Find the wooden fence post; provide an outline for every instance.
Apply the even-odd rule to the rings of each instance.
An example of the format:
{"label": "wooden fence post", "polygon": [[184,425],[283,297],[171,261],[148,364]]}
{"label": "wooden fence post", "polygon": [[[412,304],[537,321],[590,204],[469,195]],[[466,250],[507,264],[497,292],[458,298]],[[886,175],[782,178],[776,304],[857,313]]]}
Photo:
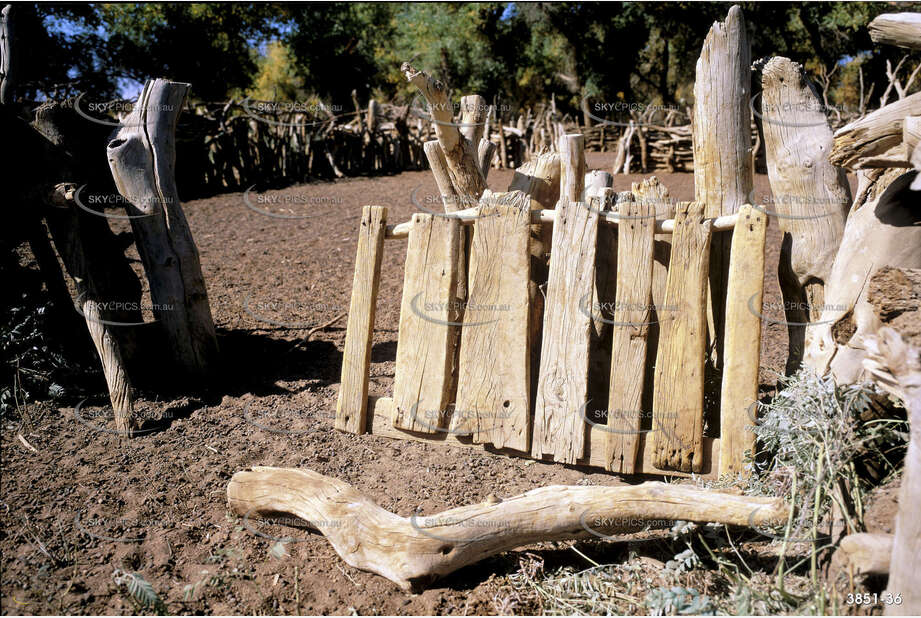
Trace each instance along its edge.
{"label": "wooden fence post", "polygon": [[156,78],[147,82],[134,108],[108,145],[108,161],[118,190],[127,201],[126,206],[135,236],[136,244],[149,280],[154,315],[162,324],[174,355],[182,370],[197,378],[207,377],[215,368],[218,350],[216,336],[196,245],[179,201],[175,178],[175,128],[189,85]]}
{"label": "wooden fence post", "polygon": [[[693,136],[695,201],[703,205],[705,219],[734,214],[748,200],[753,187],[751,160],[750,94],[751,90],[750,47],[742,10],[735,4],[729,11],[725,22],[714,23],[707,36],[696,68],[695,101],[693,116]],[[711,248],[708,305],[708,323],[710,335],[711,363],[720,368],[722,361],[725,299],[728,275],[731,234],[719,234],[713,239]]]}
{"label": "wooden fence post", "polygon": [[789,338],[786,372],[791,375],[799,368],[810,332],[805,323],[819,320],[825,296],[825,284],[844,232],[845,217],[851,201],[850,190],[844,170],[833,166],[827,159],[833,143],[833,135],[825,117],[823,105],[805,75],[802,66],[784,57],[774,57],[764,66],[762,80],[761,121],[773,201],[769,206],[758,206],[767,200],[751,199],[752,203],[776,218],[784,238],[781,248],[778,275],[783,298]]}

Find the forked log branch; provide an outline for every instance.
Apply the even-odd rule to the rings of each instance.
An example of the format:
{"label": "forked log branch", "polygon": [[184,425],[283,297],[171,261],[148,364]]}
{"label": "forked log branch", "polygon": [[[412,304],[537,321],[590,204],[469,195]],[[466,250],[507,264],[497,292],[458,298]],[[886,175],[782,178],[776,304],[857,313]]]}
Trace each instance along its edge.
{"label": "forked log branch", "polygon": [[463,135],[454,121],[453,107],[449,100],[447,88],[443,83],[431,77],[423,71],[418,71],[408,63],[404,63],[400,68],[407,80],[418,88],[427,102],[438,140],[443,150],[450,178],[457,193],[473,202],[477,201],[487,187],[485,179],[477,161],[477,146]]}
{"label": "forked log branch", "polygon": [[230,508],[242,517],[281,512],[299,517],[326,536],[336,552],[350,566],[382,575],[406,591],[417,591],[446,574],[501,552],[536,542],[588,538],[643,529],[647,523],[659,520],[709,522],[746,526],[765,526],[783,522],[788,514],[782,499],[725,494],[686,486],[654,482],[631,486],[546,486],[517,496],[451,509],[432,516],[402,517],[386,510],[348,484],[307,469],[256,467],[234,474],[226,489]]}

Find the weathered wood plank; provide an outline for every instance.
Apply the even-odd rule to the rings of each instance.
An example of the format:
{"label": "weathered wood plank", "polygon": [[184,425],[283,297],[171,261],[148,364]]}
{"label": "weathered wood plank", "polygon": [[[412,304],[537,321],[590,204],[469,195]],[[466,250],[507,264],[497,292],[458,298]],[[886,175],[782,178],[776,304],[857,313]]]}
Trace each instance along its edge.
{"label": "weathered wood plank", "polygon": [[744,465],[745,451],[754,451],[755,436],[748,427],[753,424],[750,413],[758,396],[761,336],[761,316],[764,282],[765,246],[768,215],[746,203],[739,211],[739,219],[733,233],[727,295],[724,364],[721,389],[720,432],[722,448],[719,463],[719,476],[745,473]]}
{"label": "weathered wood plank", "polygon": [[704,371],[707,329],[706,308],[709,255],[712,221],[704,219],[704,206],[697,202],[682,202],[677,207],[664,305],[671,310],[660,317],[660,339],[655,370],[653,404],[653,423],[654,463],[656,467],[698,472],[702,466],[702,439],[704,404]]}
{"label": "weathered wood plank", "polygon": [[642,398],[646,373],[647,341],[652,304],[652,294],[655,205],[647,201],[622,203],[619,210],[625,219],[618,225],[617,286],[614,316],[607,426],[611,431],[607,434],[606,455],[606,469],[631,475],[636,468],[642,417]]}
{"label": "weathered wood plank", "polygon": [[[706,37],[696,66],[695,99],[692,122],[695,193],[695,200],[705,206],[705,216],[712,218],[735,213],[741,205],[748,202],[753,188],[753,172],[751,164],[751,59],[750,44],[742,10],[736,5],[730,8],[725,21],[714,23]],[[728,235],[721,235],[713,239],[710,263],[708,310],[712,365],[719,368],[722,364],[725,296],[729,262],[730,242]]]}
{"label": "weathered wood plank", "polygon": [[458,280],[458,255],[461,230],[459,221],[417,212],[413,217],[413,227],[409,237],[406,256],[394,385],[394,410],[393,423],[395,427],[426,433],[435,433],[445,426],[448,405],[453,399],[453,371],[459,308],[456,299]]}
{"label": "weathered wood plank", "polygon": [[531,422],[530,414],[528,321],[529,317],[528,288],[530,274],[528,245],[530,232],[529,196],[517,191],[500,196],[484,195],[479,216],[474,225],[470,256],[467,305],[465,309],[461,334],[457,396],[451,430],[470,433],[475,441],[527,452],[529,445]]}
{"label": "weathered wood plank", "polygon": [[[437,446],[480,449],[516,457],[531,458],[530,454],[526,454],[510,449],[498,449],[473,443],[468,434],[451,430],[445,433],[431,434],[412,432],[394,428],[392,424],[393,398],[370,396],[369,401],[369,432],[374,435],[394,439],[402,439]],[[605,453],[605,442],[608,429],[603,423],[595,423],[590,420],[597,416],[592,410],[585,410],[586,416],[590,421],[587,436],[587,455],[575,465],[604,469],[606,460]],[[639,437],[639,449],[641,453],[634,474],[663,475],[678,477],[689,477],[691,473],[678,471],[657,469],[653,464],[652,448],[647,438],[649,432],[643,431]],[[703,437],[703,467],[698,476],[705,479],[715,479],[721,441],[717,438]]]}
{"label": "weathered wood plank", "polygon": [[342,362],[342,374],[335,421],[336,429],[357,434],[365,433],[367,429],[367,408],[370,359],[384,238],[388,208],[379,206],[364,206],[360,225],[352,292]]}
{"label": "weathered wood plank", "polygon": [[574,463],[584,456],[586,425],[578,410],[588,402],[589,347],[591,331],[591,313],[583,311],[579,304],[587,297],[591,298],[594,282],[595,256],[598,231],[598,215],[581,202],[561,202],[557,207],[558,223],[554,229],[542,341],[539,377],[536,401],[532,452],[536,458],[550,453],[557,462]]}
{"label": "weathered wood plank", "polygon": [[582,135],[572,134],[561,137],[561,169],[560,200],[556,207],[556,222],[553,230],[541,345],[541,351],[536,398],[532,452],[536,458],[549,453],[557,461],[573,463],[584,455],[584,438],[586,426],[578,411],[588,400],[589,347],[591,332],[591,313],[583,311],[580,305],[584,298],[591,298],[594,285],[595,256],[598,233],[598,214],[580,201],[585,185],[584,139]]}

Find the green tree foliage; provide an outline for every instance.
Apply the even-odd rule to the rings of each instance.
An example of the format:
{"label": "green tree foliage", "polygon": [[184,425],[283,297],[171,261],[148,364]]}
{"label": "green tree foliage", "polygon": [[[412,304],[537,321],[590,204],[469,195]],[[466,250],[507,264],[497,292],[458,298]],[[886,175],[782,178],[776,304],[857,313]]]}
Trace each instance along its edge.
{"label": "green tree foliage", "polygon": [[[28,36],[27,66],[19,73],[33,93],[52,91],[53,85],[69,81],[105,94],[116,92],[119,79],[144,80],[158,75],[193,83],[193,96],[216,101],[245,91],[266,98],[316,96],[334,106],[349,108],[353,89],[361,99],[410,100],[416,95],[399,72],[400,63],[409,61],[448,83],[457,97],[474,91],[516,110],[555,97],[558,109],[577,115],[584,100],[687,105],[692,104],[695,63],[712,22],[725,18],[730,2],[482,3],[329,3],[291,4],[120,4],[20,5],[20,30]],[[859,67],[863,68],[866,90],[875,80],[874,106],[885,87],[885,60],[895,65],[904,51],[874,46],[865,27],[874,16],[887,11],[921,11],[921,2],[897,4],[885,2],[824,2],[782,3],[743,2],[754,58],[782,54],[804,64],[814,78],[835,71],[829,102],[855,104],[859,98]],[[913,65],[921,56],[916,52],[907,64]]]}
{"label": "green tree foliage", "polygon": [[288,47],[279,41],[270,41],[266,46],[265,54],[257,59],[258,71],[251,86],[246,92],[247,96],[255,100],[271,101],[300,101],[307,96],[304,85],[304,79],[295,66],[293,55]]}

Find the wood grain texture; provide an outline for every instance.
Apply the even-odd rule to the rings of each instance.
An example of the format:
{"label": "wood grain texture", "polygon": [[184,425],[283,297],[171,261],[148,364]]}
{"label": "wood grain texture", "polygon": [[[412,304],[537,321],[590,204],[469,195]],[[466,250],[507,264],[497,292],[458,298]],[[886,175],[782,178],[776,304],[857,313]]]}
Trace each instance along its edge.
{"label": "wood grain texture", "polygon": [[724,362],[721,390],[720,427],[721,447],[719,469],[719,476],[746,474],[744,463],[746,450],[754,455],[755,435],[748,427],[754,424],[752,418],[758,396],[761,341],[761,319],[764,282],[765,244],[767,225],[767,215],[747,204],[739,210],[739,219],[733,234],[727,296]]}
{"label": "wood grain texture", "polygon": [[906,117],[921,115],[921,91],[889,104],[837,130],[834,134],[834,142],[829,158],[832,164],[853,170],[877,167],[912,167],[908,161],[911,153],[905,151],[903,122]]}
{"label": "wood grain texture", "polygon": [[702,468],[702,441],[704,405],[704,366],[706,358],[706,288],[712,221],[704,219],[704,206],[696,202],[683,202],[677,207],[665,299],[669,311],[660,317],[660,338],[655,369],[653,405],[653,424],[654,462],[657,468],[697,472]]}
{"label": "wood grain texture", "polygon": [[521,192],[513,192],[498,196],[487,193],[480,208],[480,217],[474,222],[469,264],[468,299],[464,314],[460,348],[457,396],[451,430],[466,432],[477,442],[524,451],[528,451],[531,426],[529,382],[530,378],[528,324],[529,316],[528,287],[530,274],[528,245],[530,232],[529,197]]}
{"label": "wood grain texture", "polygon": [[335,427],[339,430],[357,434],[367,432],[367,409],[370,359],[387,213],[387,208],[378,206],[364,206],[360,224],[351,299],[343,353],[341,381],[337,405]]}
{"label": "wood grain texture", "polygon": [[454,390],[453,369],[460,306],[456,298],[458,280],[457,259],[461,229],[458,221],[417,212],[413,217],[413,227],[409,237],[406,256],[393,396],[395,404],[393,421],[394,427],[426,433],[435,433],[446,424],[449,404],[453,401]]}
{"label": "wood grain texture", "polygon": [[827,160],[833,144],[833,135],[824,113],[823,105],[801,66],[784,57],[774,57],[766,64],[762,74],[761,119],[772,196],[770,201],[757,196],[751,201],[776,219],[784,238],[781,247],[778,275],[788,324],[789,347],[786,370],[789,375],[799,369],[811,330],[805,325],[818,319],[825,297],[824,288],[843,235],[845,219],[852,199],[844,170],[834,166]]}
{"label": "wood grain texture", "polygon": [[[369,426],[369,433],[387,438],[407,440],[439,447],[457,447],[483,450],[515,457],[533,458],[530,454],[511,449],[500,448],[474,443],[469,432],[450,429],[446,432],[431,434],[401,430],[392,426],[393,408],[393,398],[370,396],[368,404]],[[605,424],[590,422],[598,415],[589,407],[584,411],[587,418],[589,427],[586,438],[586,456],[575,463],[586,468],[604,469],[606,462],[606,437],[609,432]],[[640,456],[634,473],[682,478],[690,477],[692,473],[672,470],[660,470],[653,465],[653,454],[648,432],[644,431],[639,435],[639,448]],[[720,442],[719,438],[712,438],[705,436],[703,443],[703,466],[701,472],[694,474],[699,478],[716,480],[717,476]]]}
{"label": "wood grain texture", "polygon": [[190,376],[205,378],[215,370],[218,350],[217,341],[198,253],[179,201],[175,181],[175,133],[177,120],[190,85],[158,79],[146,82],[136,105],[107,145],[107,157],[118,191],[126,200],[126,207],[140,256],[149,281],[154,315],[162,324],[177,364]]}
{"label": "wood grain texture", "polygon": [[305,469],[257,467],[234,474],[227,487],[228,506],[239,515],[249,517],[281,512],[298,517],[323,533],[341,558],[351,566],[382,575],[406,591],[418,591],[451,572],[495,554],[517,547],[543,541],[589,538],[638,531],[656,520],[680,520],[750,526],[776,525],[783,522],[789,512],[782,499],[728,494],[694,487],[657,482],[611,487],[589,486],[552,486],[538,488],[520,495],[455,508],[430,516],[401,517],[384,509],[345,482]]}
{"label": "wood grain texture", "polygon": [[870,22],[868,29],[871,38],[875,43],[883,45],[891,45],[911,49],[921,49],[921,13],[903,12],[905,13],[888,13],[879,15]]}
{"label": "wood grain texture", "polygon": [[[730,8],[725,21],[714,23],[707,35],[696,66],[695,99],[692,122],[695,192],[695,200],[705,206],[704,216],[711,218],[735,213],[741,205],[748,202],[753,186],[753,171],[751,167],[751,130],[750,126],[751,66],[750,48],[744,15],[737,5]],[[719,235],[713,241],[711,248],[708,306],[709,335],[713,342],[711,360],[716,368],[722,365],[722,336],[724,325],[723,312],[729,263],[730,239],[728,235]]]}
{"label": "wood grain texture", "polygon": [[898,499],[898,509],[894,524],[894,536],[887,589],[892,595],[901,594],[901,605],[887,605],[884,615],[921,615],[921,546],[921,519],[917,516],[921,505],[921,350],[906,343],[898,332],[889,327],[881,327],[876,334],[866,337],[867,355],[864,366],[876,382],[885,390],[901,400],[907,411],[909,426],[909,440]]}
{"label": "wood grain texture", "polygon": [[625,218],[618,226],[617,275],[618,279],[614,315],[607,426],[606,469],[631,475],[636,469],[642,418],[642,399],[646,373],[647,340],[652,310],[652,291],[655,206],[647,202],[629,202],[620,204],[620,212]]}
{"label": "wood grain texture", "polygon": [[448,98],[448,92],[445,85],[422,71],[418,71],[408,63],[403,63],[401,70],[407,80],[418,88],[428,104],[428,108],[435,127],[435,132],[445,156],[446,165],[453,186],[462,199],[477,201],[487,187],[482,171],[477,163],[476,148],[478,147],[463,135],[454,120],[453,107]]}
{"label": "wood grain texture", "polygon": [[594,281],[595,255],[598,232],[598,215],[580,202],[561,202],[557,207],[557,220],[554,230],[542,336],[540,366],[535,411],[532,453],[537,457],[548,454],[556,461],[574,463],[584,456],[586,424],[578,411],[588,403],[589,346],[591,334],[591,313],[584,311],[581,305],[585,298],[591,298]]}

